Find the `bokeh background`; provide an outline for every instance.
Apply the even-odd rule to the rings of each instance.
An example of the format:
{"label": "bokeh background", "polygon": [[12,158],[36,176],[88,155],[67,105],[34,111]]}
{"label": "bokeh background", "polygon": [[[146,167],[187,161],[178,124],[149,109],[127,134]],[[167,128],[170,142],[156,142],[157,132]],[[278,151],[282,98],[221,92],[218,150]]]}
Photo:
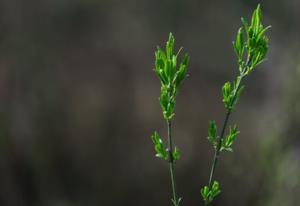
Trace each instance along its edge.
{"label": "bokeh background", "polygon": [[[206,138],[209,120],[216,120],[219,125],[223,122],[224,114],[220,90],[225,81],[232,80],[237,72],[236,60],[231,43],[240,24],[240,16],[249,17],[259,1],[251,0],[207,1],[199,0],[28,0],[0,0],[0,206],[137,206],[170,205],[171,192],[168,164],[155,158],[150,136],[154,130],[166,137],[166,126],[163,120],[158,100],[160,85],[153,71],[154,51],[157,45],[164,45],[169,32],[174,32],[177,48],[182,46],[191,56],[188,78],[184,81],[177,99],[176,116],[174,123],[174,141],[181,151],[181,159],[176,166],[179,193],[183,198],[183,205],[195,206],[201,205],[200,188],[207,183],[213,151]],[[300,2],[296,0],[275,1],[263,0],[264,25],[271,25],[269,59],[247,78],[245,91],[229,123],[238,123],[241,133],[234,145],[234,153],[224,153],[217,169],[217,179],[221,182],[222,193],[212,205],[261,206],[299,206],[300,182],[300,14]]]}

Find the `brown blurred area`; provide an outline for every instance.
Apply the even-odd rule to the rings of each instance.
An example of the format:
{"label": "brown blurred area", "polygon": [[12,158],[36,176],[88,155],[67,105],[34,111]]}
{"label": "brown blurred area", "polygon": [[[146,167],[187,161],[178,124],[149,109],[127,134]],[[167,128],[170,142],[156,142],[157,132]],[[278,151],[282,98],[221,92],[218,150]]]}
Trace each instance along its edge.
{"label": "brown blurred area", "polygon": [[[183,198],[183,205],[201,205],[200,188],[207,183],[213,151],[206,138],[209,120],[216,120],[219,126],[225,116],[220,91],[224,82],[232,80],[236,74],[236,61],[231,43],[240,24],[240,16],[249,18],[258,1],[243,0],[215,1],[179,0],[133,0],[128,1],[102,0],[0,0],[0,206],[137,206],[170,205],[171,192],[168,164],[155,158],[150,136],[155,129],[165,137],[166,130],[158,100],[160,85],[153,71],[155,46],[164,44],[170,31],[175,34],[177,47],[183,46],[191,57],[189,76],[184,82],[177,99],[174,133],[175,143],[181,150],[181,159],[176,166],[178,191]],[[300,2],[296,0],[277,1],[265,0],[262,4],[265,25],[271,25],[269,59],[247,78],[246,89],[230,122],[232,124],[238,123],[241,133],[235,143],[234,152],[222,155],[216,174],[222,188],[222,193],[212,205],[261,206],[294,206],[299,204],[300,184],[300,88],[298,84],[300,77]]]}

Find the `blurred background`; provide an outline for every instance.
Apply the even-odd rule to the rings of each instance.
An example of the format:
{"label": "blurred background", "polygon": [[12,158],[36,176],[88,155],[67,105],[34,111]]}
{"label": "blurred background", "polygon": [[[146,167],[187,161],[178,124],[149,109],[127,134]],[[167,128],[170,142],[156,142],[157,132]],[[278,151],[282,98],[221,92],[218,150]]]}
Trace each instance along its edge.
{"label": "blurred background", "polygon": [[[177,99],[176,116],[173,126],[175,143],[181,149],[181,159],[176,165],[178,192],[183,198],[183,205],[195,206],[203,204],[200,195],[200,188],[208,182],[210,164],[213,152],[206,138],[209,120],[216,120],[220,127],[225,114],[221,96],[221,88],[225,81],[233,80],[237,72],[237,64],[231,43],[240,24],[240,16],[249,17],[259,1],[253,0],[208,1],[192,0],[49,0],[0,0],[0,206],[136,206],[170,205],[171,192],[168,165],[163,161],[155,158],[150,136],[154,130],[166,137],[166,125],[163,120],[159,103],[160,84],[153,71],[155,50],[157,45],[164,45],[170,32],[175,33],[177,49],[184,45],[184,50],[190,54],[189,77],[184,81]],[[300,79],[300,2],[296,0],[275,1],[267,0],[261,2],[264,16],[264,25],[271,25],[269,58],[247,79],[246,88],[236,109],[230,120],[231,124],[237,123],[241,132],[234,146],[234,153],[224,153],[218,165],[216,177],[221,183],[222,193],[212,205],[261,206],[294,206],[299,204],[300,180],[300,88],[298,83]]]}

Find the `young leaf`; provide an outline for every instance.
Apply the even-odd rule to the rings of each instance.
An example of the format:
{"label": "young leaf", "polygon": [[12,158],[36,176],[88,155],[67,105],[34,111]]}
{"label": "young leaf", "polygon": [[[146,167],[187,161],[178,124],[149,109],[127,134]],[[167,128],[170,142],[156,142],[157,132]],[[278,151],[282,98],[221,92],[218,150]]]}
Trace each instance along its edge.
{"label": "young leaf", "polygon": [[235,126],[229,129],[230,130],[228,135],[226,137],[222,142],[222,145],[220,151],[224,151],[223,150],[232,152],[233,151],[231,147],[238,134],[241,133],[237,130],[237,126],[235,124]]}
{"label": "young leaf", "polygon": [[209,194],[210,192],[208,186],[204,186],[201,190],[201,194],[204,201],[205,202],[209,202]]}
{"label": "young leaf", "polygon": [[175,40],[175,39],[172,33],[170,33],[169,36],[169,38],[166,44],[166,48],[167,58],[170,60],[172,58],[174,50]]}
{"label": "young leaf", "polygon": [[216,196],[220,194],[221,191],[219,187],[219,183],[216,181],[214,181],[210,189],[208,186],[204,186],[201,190],[201,195],[205,203],[208,204],[213,201]]}
{"label": "young leaf", "polygon": [[259,3],[257,7],[254,11],[252,17],[251,26],[253,27],[254,33],[256,33],[257,34],[260,28],[261,24],[261,19],[262,15],[261,12],[260,5]]}
{"label": "young leaf", "polygon": [[[262,24],[262,14],[261,9],[259,4],[256,9],[254,11],[251,19],[251,23],[249,26],[248,24],[244,18],[240,19],[242,20],[243,27],[246,34],[246,40],[242,43],[244,44],[246,49],[247,55],[244,55],[247,59],[243,60],[243,55],[238,56],[238,60],[240,68],[240,72],[244,74],[246,76],[256,68],[256,66],[263,62],[268,50],[268,39],[265,35],[266,32],[270,27],[271,26],[265,27]],[[238,51],[238,45],[236,42],[234,46],[235,53],[239,52]]]}
{"label": "young leaf", "polygon": [[156,153],[156,157],[161,158],[165,160],[169,159],[168,158],[168,155],[164,147],[163,142],[157,132],[155,131],[153,135],[151,136],[152,142],[153,142]]}
{"label": "young leaf", "polygon": [[161,107],[163,111],[163,112],[167,111],[168,105],[168,95],[167,90],[163,85],[161,89],[161,94],[160,99],[159,97]]}
{"label": "young leaf", "polygon": [[221,191],[219,187],[219,183],[216,181],[215,180],[213,184],[210,193],[211,191],[210,197],[211,195],[210,201],[212,201],[216,196],[220,194]]}
{"label": "young leaf", "polygon": [[178,71],[176,72],[174,80],[176,87],[177,88],[178,88],[181,82],[182,82],[186,75],[186,72],[189,61],[189,57],[186,53],[185,55],[182,62],[179,67]]}
{"label": "young leaf", "polygon": [[244,49],[244,42],[243,35],[242,26],[238,31],[236,39],[233,43],[234,49],[239,59],[240,60],[241,60],[243,55]]}
{"label": "young leaf", "polygon": [[172,58],[172,67],[175,68],[176,68],[177,64],[177,56],[173,55]]}
{"label": "young leaf", "polygon": [[226,109],[230,109],[231,105],[230,106],[231,100],[231,95],[232,93],[231,84],[230,82],[226,82],[222,88],[223,98],[223,102]]}

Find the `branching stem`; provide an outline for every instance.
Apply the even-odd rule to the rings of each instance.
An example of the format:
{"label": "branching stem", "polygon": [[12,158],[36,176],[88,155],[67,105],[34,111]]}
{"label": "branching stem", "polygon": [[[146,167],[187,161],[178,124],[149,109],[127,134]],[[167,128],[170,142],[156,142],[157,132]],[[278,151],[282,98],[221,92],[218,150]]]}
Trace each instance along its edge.
{"label": "branching stem", "polygon": [[[221,134],[218,138],[218,140],[214,155],[210,173],[209,182],[208,186],[209,190],[211,189],[213,181],[217,163],[219,158],[222,144],[223,138],[224,140],[225,130],[226,130],[229,118],[232,112],[232,108],[234,103],[235,98],[237,98],[238,92],[241,85],[241,83],[245,75],[244,74],[245,68],[238,77],[236,83],[236,88],[235,88],[232,100],[230,103],[230,106],[227,110],[223,124],[222,131],[221,129]],[[209,204],[209,202],[205,202],[205,205],[208,206]]]}

